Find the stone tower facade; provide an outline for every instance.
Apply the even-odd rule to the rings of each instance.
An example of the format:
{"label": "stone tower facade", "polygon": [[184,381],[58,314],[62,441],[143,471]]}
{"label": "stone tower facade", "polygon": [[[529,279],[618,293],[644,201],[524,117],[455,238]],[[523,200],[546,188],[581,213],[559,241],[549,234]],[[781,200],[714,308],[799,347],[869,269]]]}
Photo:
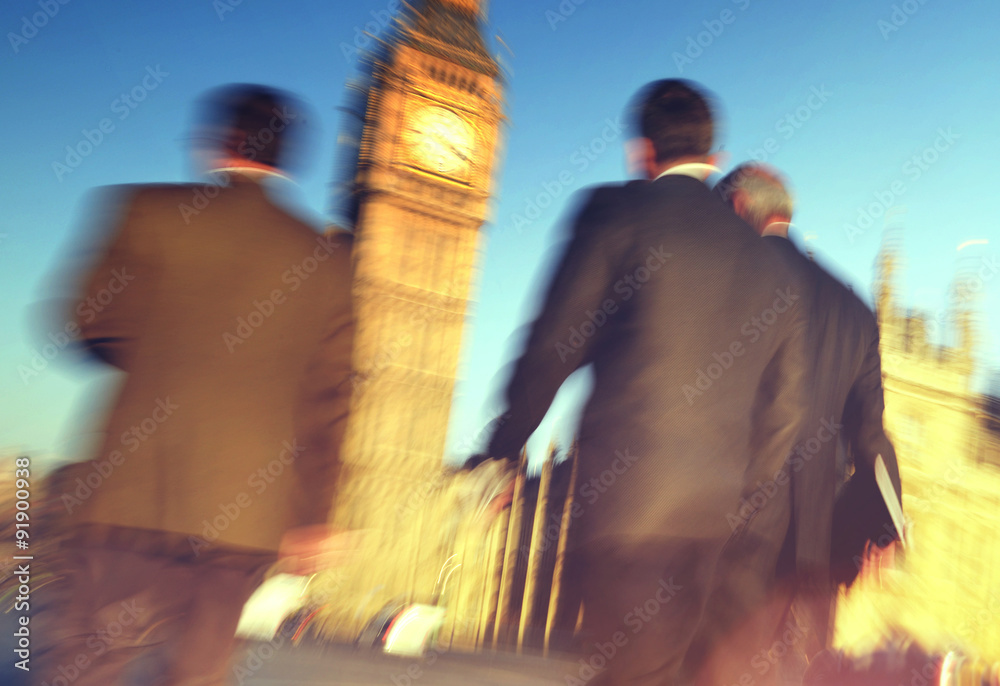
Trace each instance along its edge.
{"label": "stone tower facade", "polygon": [[373,63],[353,190],[357,204],[355,231],[355,281],[357,329],[355,355],[355,400],[343,454],[344,464],[334,522],[353,529],[386,526],[383,516],[440,473],[470,288],[479,251],[480,229],[487,217],[502,111],[499,71],[482,40],[478,3],[458,0],[425,0],[412,14],[401,19],[398,32]]}
{"label": "stone tower facade", "polygon": [[[990,279],[988,259],[956,277],[948,309],[931,317],[902,308],[893,284],[900,254],[888,248],[880,256],[880,275],[876,290],[885,401],[884,423],[898,455],[903,491],[903,504],[910,543],[898,568],[854,586],[838,607],[837,642],[860,653],[872,648],[894,628],[918,639],[928,648],[943,651],[953,648],[979,655],[991,661],[1000,660],[1000,536],[1000,427],[994,402],[974,392],[976,295]],[[941,338],[951,338],[952,345],[941,345]]]}
{"label": "stone tower facade", "polygon": [[482,13],[477,0],[422,0],[406,6],[391,34],[371,58],[366,82],[354,90],[363,100],[355,133],[360,134],[356,158],[349,161],[348,198],[354,229],[356,331],[352,407],[332,516],[333,526],[367,532],[362,561],[333,573],[331,612],[324,632],[345,638],[357,637],[359,622],[395,602],[434,602],[444,587],[443,564],[461,546],[459,511],[443,494],[453,481],[442,474],[444,451],[466,314],[498,159],[498,137],[503,115],[502,78],[482,36]]}

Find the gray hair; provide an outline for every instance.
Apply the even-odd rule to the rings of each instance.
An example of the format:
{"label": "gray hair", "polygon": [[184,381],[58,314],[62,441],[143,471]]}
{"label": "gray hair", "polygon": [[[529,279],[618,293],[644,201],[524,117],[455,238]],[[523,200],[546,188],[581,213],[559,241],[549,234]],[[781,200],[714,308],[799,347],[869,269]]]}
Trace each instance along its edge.
{"label": "gray hair", "polygon": [[794,206],[793,199],[780,178],[774,172],[759,164],[745,163],[736,167],[717,184],[716,190],[725,202],[732,206],[734,197],[738,191],[746,194],[746,215],[742,218],[758,231],[762,231],[768,219],[773,216],[792,217]]}

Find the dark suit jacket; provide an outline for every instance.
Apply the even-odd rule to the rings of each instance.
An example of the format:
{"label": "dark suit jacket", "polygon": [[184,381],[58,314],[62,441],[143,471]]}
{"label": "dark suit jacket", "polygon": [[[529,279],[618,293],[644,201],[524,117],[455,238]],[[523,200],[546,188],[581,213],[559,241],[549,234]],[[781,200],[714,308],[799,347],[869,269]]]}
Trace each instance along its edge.
{"label": "dark suit jacket", "polygon": [[244,179],[227,187],[183,185],[123,187],[107,206],[119,210],[109,245],[91,263],[73,315],[80,327],[82,342],[92,354],[126,372],[106,423],[104,440],[95,457],[92,493],[73,504],[71,520],[85,529],[161,531],[190,552],[201,545],[192,536],[214,547],[276,551],[282,533],[291,526],[324,522],[330,507],[339,449],[348,413],[353,326],[349,236],[324,237],[270,200],[262,186]]}
{"label": "dark suit jacket", "polygon": [[[812,346],[817,353],[811,395],[813,403],[812,415],[799,442],[799,452],[790,461],[793,497],[793,533],[788,545],[794,550],[795,572],[800,581],[823,593],[832,580],[845,581],[851,570],[856,570],[852,557],[860,553],[866,539],[895,532],[874,478],[874,462],[881,454],[898,494],[902,492],[895,452],[883,429],[884,406],[877,321],[869,308],[850,290],[818,264],[801,254],[788,239],[767,236],[764,241],[773,242],[812,271],[815,285],[815,303],[812,315]],[[837,488],[837,444],[841,439],[847,446],[856,471],[834,511]]]}
{"label": "dark suit jacket", "polygon": [[804,464],[796,479],[796,556],[800,570],[821,570],[829,566],[831,545],[835,553],[835,578],[842,580],[842,566],[856,553],[868,538],[876,539],[887,533],[896,534],[875,481],[875,458],[881,455],[897,493],[902,496],[896,453],[886,434],[882,420],[885,407],[882,389],[882,376],[878,324],[873,313],[858,297],[820,265],[800,254],[788,240],[777,238],[767,238],[780,243],[812,268],[816,284],[816,310],[813,314],[814,345],[819,353],[813,383],[814,415],[802,439],[803,443],[820,436],[823,424],[834,424],[847,448],[855,473],[841,494],[836,519],[834,503],[837,486],[837,440],[822,441],[816,453],[803,444]]}
{"label": "dark suit jacket", "polygon": [[[513,456],[541,421],[561,383],[577,368],[592,363],[595,383],[579,428],[579,479],[576,498],[583,508],[575,535],[580,544],[600,539],[631,543],[666,538],[725,540],[743,528],[759,508],[742,504],[779,469],[801,432],[806,416],[808,375],[812,368],[806,344],[808,315],[812,308],[808,269],[798,259],[759,237],[701,182],[687,176],[667,176],[652,182],[593,190],[574,223],[572,235],[507,389],[508,412],[488,447],[492,456]],[[777,516],[770,536],[780,544],[787,529],[788,492],[784,488],[768,501],[786,517]]]}

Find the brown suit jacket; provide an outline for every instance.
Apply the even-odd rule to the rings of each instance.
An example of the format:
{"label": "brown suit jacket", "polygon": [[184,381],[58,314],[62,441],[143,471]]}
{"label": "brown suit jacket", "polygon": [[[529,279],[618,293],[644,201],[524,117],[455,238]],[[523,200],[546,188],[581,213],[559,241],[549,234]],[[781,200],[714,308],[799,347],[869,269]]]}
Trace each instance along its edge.
{"label": "brown suit jacket", "polygon": [[157,531],[196,554],[220,548],[275,551],[282,535],[289,527],[325,522],[333,494],[339,450],[348,414],[353,329],[349,235],[324,236],[274,203],[260,185],[238,176],[229,187],[182,185],[125,187],[110,207],[121,208],[109,245],[92,264],[73,312],[86,350],[125,373],[107,420],[102,446],[67,504],[73,522],[84,530]]}

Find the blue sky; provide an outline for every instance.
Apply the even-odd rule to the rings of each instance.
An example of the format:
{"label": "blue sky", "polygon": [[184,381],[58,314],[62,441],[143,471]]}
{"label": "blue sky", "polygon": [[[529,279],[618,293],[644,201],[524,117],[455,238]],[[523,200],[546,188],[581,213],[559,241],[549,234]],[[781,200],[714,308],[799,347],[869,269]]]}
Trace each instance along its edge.
{"label": "blue sky", "polygon": [[[500,407],[499,393],[564,228],[561,223],[574,193],[589,185],[625,178],[621,110],[634,92],[649,80],[680,76],[701,82],[719,97],[725,123],[718,143],[734,164],[755,155],[785,171],[796,192],[798,234],[867,299],[887,208],[906,262],[897,284],[906,302],[939,317],[957,269],[980,273],[976,306],[985,321],[978,352],[982,369],[1000,368],[1000,224],[996,199],[1000,58],[996,45],[1000,6],[987,0],[882,2],[849,0],[821,8],[788,0],[715,0],[693,6],[650,0],[614,3],[603,0],[495,0],[489,10],[488,32],[507,71],[507,124],[493,216],[487,227],[453,415],[449,450],[457,456],[475,448],[481,428]],[[176,0],[170,3],[8,1],[0,12],[0,80],[5,147],[0,173],[3,213],[0,238],[0,453],[19,448],[52,460],[81,455],[94,429],[87,421],[113,379],[60,353],[27,379],[21,371],[60,328],[37,314],[81,220],[87,190],[104,184],[191,180],[186,148],[191,104],[200,93],[223,82],[264,82],[300,93],[316,108],[319,133],[296,194],[320,222],[331,213],[328,195],[345,84],[355,70],[354,41],[366,30],[380,36],[395,0],[281,3],[274,0]],[[574,379],[531,444],[544,447],[553,429],[568,436],[585,379]],[[98,137],[102,120],[110,120],[85,156],[67,159],[67,148]]]}

